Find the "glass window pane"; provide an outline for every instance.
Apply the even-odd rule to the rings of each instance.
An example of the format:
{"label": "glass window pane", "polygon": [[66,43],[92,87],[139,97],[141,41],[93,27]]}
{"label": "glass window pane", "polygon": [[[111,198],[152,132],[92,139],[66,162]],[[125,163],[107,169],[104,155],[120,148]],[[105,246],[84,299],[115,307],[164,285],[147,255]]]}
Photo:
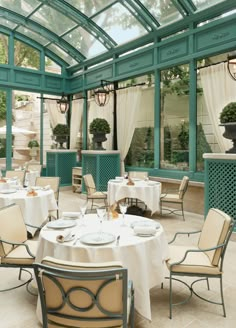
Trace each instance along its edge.
{"label": "glass window pane", "polygon": [[2,17],[0,17],[0,25],[4,26],[10,29],[15,29],[17,25],[14,23],[10,21],[9,20]]}
{"label": "glass window pane", "polygon": [[26,68],[35,69],[39,70],[40,66],[40,52],[35,49],[22,42],[15,40],[14,43],[14,64],[17,66],[25,67]]}
{"label": "glass window pane", "polygon": [[48,49],[55,53],[58,56],[70,65],[74,65],[77,64],[77,60],[76,62],[73,58],[60,48],[54,44],[52,44],[48,46]]}
{"label": "glass window pane", "polygon": [[165,169],[188,170],[189,164],[189,69],[188,65],[181,65],[183,66],[178,66],[165,70],[161,72],[161,114],[160,121],[161,119],[160,140],[160,156],[161,160],[160,167]]}
{"label": "glass window pane", "polygon": [[17,28],[17,32],[22,33],[24,35],[25,35],[30,38],[44,46],[45,45],[49,42],[49,39],[47,39],[39,34],[34,32],[33,31],[21,26],[22,27]]}
{"label": "glass window pane", "polygon": [[[13,150],[13,164],[17,164],[24,168],[25,164],[32,159],[32,155],[29,148],[28,144],[30,140],[37,140],[40,145],[40,103],[39,94],[24,91],[14,90],[13,93],[14,98],[13,109],[13,124],[16,128],[20,128],[25,129],[29,131],[35,132],[35,134],[29,134],[17,133],[14,135],[13,142],[14,147]],[[34,160],[40,161],[40,152],[41,151],[37,150],[37,154]]]}
{"label": "glass window pane", "polygon": [[61,66],[59,65],[54,61],[50,58],[46,56],[45,57],[45,71],[51,73],[57,74],[61,74]]}
{"label": "glass window pane", "polygon": [[55,33],[59,35],[64,33],[75,26],[76,24],[71,19],[50,7],[45,5],[44,5],[30,17],[37,22]]}
{"label": "glass window pane", "polygon": [[130,40],[134,39],[143,35],[147,33],[147,32],[144,28],[129,11],[120,4],[117,3],[108,9],[104,11],[100,14],[94,17],[93,20],[111,36],[118,44],[122,44]]}
{"label": "glass window pane", "polygon": [[106,49],[98,40],[85,30],[80,27],[65,35],[64,39],[70,44],[80,51],[84,56],[90,58],[101,53],[105,51]]}
{"label": "glass window pane", "polygon": [[109,6],[114,0],[97,1],[79,0],[81,1],[75,0],[64,0],[67,2],[72,5],[83,13],[89,17],[99,11],[102,10],[105,6]]}
{"label": "glass window pane", "polygon": [[183,17],[182,16],[179,11],[178,11],[174,5],[171,0],[165,0],[167,1],[159,0],[160,1],[152,0],[140,0],[143,4],[150,12],[156,19],[160,24],[160,25],[164,25],[172,23],[177,20],[181,19]]}
{"label": "glass window pane", "polygon": [[8,37],[5,35],[0,33],[0,63],[3,64],[8,64]]}
{"label": "glass window pane", "polygon": [[197,8],[197,9],[201,10],[202,9],[208,8],[208,7],[216,5],[218,3],[226,1],[224,0],[192,0],[192,1]]}
{"label": "glass window pane", "polygon": [[16,0],[0,0],[0,5],[3,7],[16,12],[19,14],[26,16],[27,16],[42,2],[35,0],[20,0],[22,1]]}

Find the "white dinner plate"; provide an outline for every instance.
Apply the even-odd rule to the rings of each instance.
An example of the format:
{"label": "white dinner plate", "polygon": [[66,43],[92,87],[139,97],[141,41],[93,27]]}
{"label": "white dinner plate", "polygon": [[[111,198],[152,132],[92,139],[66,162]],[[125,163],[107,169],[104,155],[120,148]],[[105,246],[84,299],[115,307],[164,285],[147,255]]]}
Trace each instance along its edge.
{"label": "white dinner plate", "polygon": [[155,227],[156,229],[160,228],[160,223],[155,221],[151,221],[141,220],[139,221],[135,221],[131,223],[131,228],[138,227],[136,226],[141,227]]}
{"label": "white dinner plate", "polygon": [[76,225],[76,224],[75,220],[66,220],[61,219],[53,221],[52,221],[48,223],[47,224],[47,228],[60,229],[62,229],[72,227]]}
{"label": "white dinner plate", "polygon": [[104,232],[98,233],[100,232],[97,232],[93,233],[89,233],[84,235],[80,238],[80,242],[85,244],[92,245],[104,245],[110,243],[112,243],[116,239],[115,235],[108,233]]}
{"label": "white dinner plate", "polygon": [[8,189],[4,190],[0,190],[0,193],[5,194],[17,193],[16,192],[18,191],[15,189]]}

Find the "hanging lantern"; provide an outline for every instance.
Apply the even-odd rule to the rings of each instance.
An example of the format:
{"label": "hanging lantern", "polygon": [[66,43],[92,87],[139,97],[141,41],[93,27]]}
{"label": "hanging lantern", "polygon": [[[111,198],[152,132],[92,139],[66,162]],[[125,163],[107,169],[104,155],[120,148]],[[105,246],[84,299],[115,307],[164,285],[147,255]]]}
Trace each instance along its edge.
{"label": "hanging lantern", "polygon": [[66,96],[63,94],[61,98],[62,99],[57,100],[57,105],[58,111],[62,114],[66,114],[69,108],[69,102]]}
{"label": "hanging lantern", "polygon": [[236,82],[236,54],[232,55],[228,55],[227,65],[228,71],[233,80],[235,80]]}

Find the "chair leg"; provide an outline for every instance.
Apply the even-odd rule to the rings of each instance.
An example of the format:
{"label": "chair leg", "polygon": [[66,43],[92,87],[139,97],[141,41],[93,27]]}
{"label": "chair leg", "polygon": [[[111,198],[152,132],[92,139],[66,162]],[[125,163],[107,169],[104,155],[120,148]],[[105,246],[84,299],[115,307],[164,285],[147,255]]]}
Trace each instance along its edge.
{"label": "chair leg", "polygon": [[169,282],[170,280],[169,287],[169,318],[172,319],[172,275],[170,272]]}
{"label": "chair leg", "polygon": [[185,221],[184,211],[183,207],[183,203],[181,203],[181,207],[183,219]]}
{"label": "chair leg", "polygon": [[226,317],[226,313],[224,301],[223,290],[223,283],[222,276],[221,274],[220,281],[220,287],[221,299],[223,310],[223,316]]}

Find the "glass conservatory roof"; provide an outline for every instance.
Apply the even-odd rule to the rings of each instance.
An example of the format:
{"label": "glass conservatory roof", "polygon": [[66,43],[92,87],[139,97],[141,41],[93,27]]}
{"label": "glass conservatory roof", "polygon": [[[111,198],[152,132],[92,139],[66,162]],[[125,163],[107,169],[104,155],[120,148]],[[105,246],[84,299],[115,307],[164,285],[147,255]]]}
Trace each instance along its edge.
{"label": "glass conservatory roof", "polygon": [[[144,45],[150,34],[159,36],[160,31],[169,30],[173,34],[182,28],[183,29],[191,22],[197,24],[203,20],[210,19],[223,13],[223,9],[232,10],[236,0],[0,0],[0,31],[13,31],[16,36],[24,36],[33,44],[38,43],[49,53],[54,53],[64,61],[68,68],[82,64],[86,61],[105,54],[113,55],[115,49],[126,46],[126,51],[130,50],[127,45],[131,42],[139,41],[139,46]],[[132,43],[133,48],[136,43]]]}

